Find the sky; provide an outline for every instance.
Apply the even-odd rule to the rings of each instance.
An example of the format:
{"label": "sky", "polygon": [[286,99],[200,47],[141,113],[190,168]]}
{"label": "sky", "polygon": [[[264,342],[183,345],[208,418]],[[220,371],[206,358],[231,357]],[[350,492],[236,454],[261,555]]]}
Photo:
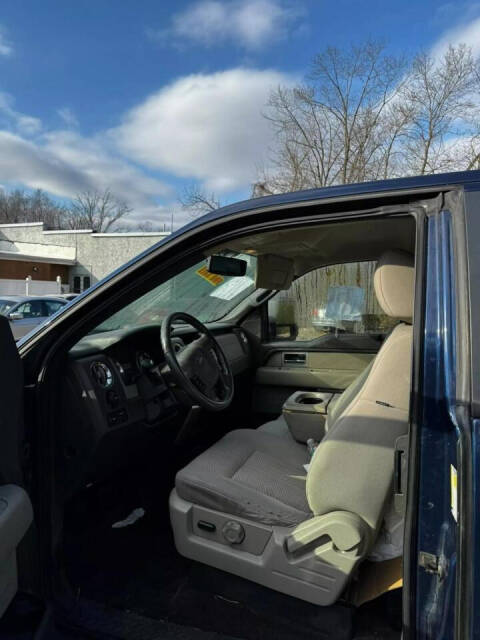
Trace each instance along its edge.
{"label": "sky", "polygon": [[215,195],[224,204],[247,198],[260,168],[269,166],[274,133],[263,115],[270,91],[279,85],[291,86],[307,75],[314,55],[328,45],[344,47],[370,39],[382,39],[392,54],[412,55],[422,49],[438,55],[451,43],[467,42],[480,55],[480,3],[427,0],[335,0],[196,0],[2,0],[0,7],[0,188],[42,189],[61,202],[82,192],[108,189],[134,209],[129,218],[132,225],[149,221],[156,227],[184,224],[190,215],[179,206],[179,194],[193,184]]}

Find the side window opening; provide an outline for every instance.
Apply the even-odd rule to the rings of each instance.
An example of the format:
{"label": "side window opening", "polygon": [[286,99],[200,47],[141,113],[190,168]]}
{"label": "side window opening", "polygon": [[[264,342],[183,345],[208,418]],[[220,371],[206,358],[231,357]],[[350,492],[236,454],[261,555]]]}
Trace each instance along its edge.
{"label": "side window opening", "polygon": [[59,302],[52,300],[45,300],[44,303],[46,307],[47,311],[47,315],[49,316],[53,314],[61,308],[64,305],[60,302]]}
{"label": "side window opening", "polygon": [[340,334],[382,336],[389,332],[395,323],[392,319],[385,315],[378,304],[374,291],[373,280],[376,263],[371,261],[332,265],[313,270],[294,281],[288,290],[279,292],[268,304],[269,339],[277,341],[310,341],[329,334]]}
{"label": "side window opening", "polygon": [[23,314],[24,319],[32,318],[43,317],[44,313],[43,305],[41,301],[30,301],[23,304],[16,309],[17,312]]}

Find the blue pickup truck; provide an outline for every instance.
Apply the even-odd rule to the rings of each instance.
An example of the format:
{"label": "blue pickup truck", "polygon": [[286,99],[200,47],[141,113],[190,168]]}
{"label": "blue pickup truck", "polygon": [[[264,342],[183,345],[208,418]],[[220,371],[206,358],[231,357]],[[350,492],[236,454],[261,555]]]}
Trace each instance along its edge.
{"label": "blue pickup truck", "polygon": [[[338,639],[383,638],[467,640],[480,637],[480,437],[480,284],[480,172],[476,171],[326,188],[255,199],[222,208],[187,225],[108,276],[15,345],[7,319],[0,317],[0,637],[149,639],[156,638]],[[311,321],[316,311],[327,307],[339,290],[343,301],[335,306],[335,320],[344,330],[333,332]],[[355,323],[341,314],[356,308]]]}

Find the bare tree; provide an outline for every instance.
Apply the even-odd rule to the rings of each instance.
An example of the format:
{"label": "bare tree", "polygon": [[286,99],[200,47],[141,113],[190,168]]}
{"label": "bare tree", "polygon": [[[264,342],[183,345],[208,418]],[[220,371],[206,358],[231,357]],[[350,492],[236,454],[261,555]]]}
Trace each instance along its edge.
{"label": "bare tree", "polygon": [[128,215],[132,210],[125,202],[114,197],[107,188],[104,192],[94,191],[87,191],[76,196],[69,209],[66,218],[66,227],[72,229],[92,229],[97,232],[105,232],[109,230],[121,219]]}
{"label": "bare tree", "polygon": [[11,192],[0,191],[0,223],[43,222],[48,229],[71,229],[90,228],[99,231],[106,231],[132,210],[124,202],[118,201],[107,189],[104,193],[94,192],[88,192],[78,195],[69,207],[58,204],[39,188],[31,194],[21,190],[15,190]]}
{"label": "bare tree", "polygon": [[197,185],[193,184],[184,188],[181,195],[179,197],[179,201],[183,209],[188,211],[192,218],[198,217],[215,210],[221,206],[221,202],[213,192],[209,194],[203,189]]}
{"label": "bare tree", "polygon": [[11,192],[0,191],[0,223],[44,222],[48,228],[61,228],[64,222],[66,211],[65,207],[54,202],[46,193],[39,189],[31,193],[27,193],[21,190],[15,190]]}
{"label": "bare tree", "polygon": [[344,52],[330,46],[314,58],[312,70],[305,84],[292,88],[278,87],[271,95],[265,116],[272,124],[276,137],[269,168],[260,172],[252,194],[258,195],[345,183],[458,169],[469,169],[480,166],[480,69],[469,48],[463,45],[449,48],[439,59],[421,52],[409,65],[402,59],[386,55],[383,44],[368,42]]}
{"label": "bare tree", "polygon": [[480,131],[477,131],[466,141],[465,150],[463,154],[463,164],[459,164],[458,168],[466,170],[480,170]]}
{"label": "bare tree", "polygon": [[[478,62],[474,59],[470,48],[463,44],[456,47],[450,46],[442,58],[438,60],[427,54],[421,53],[414,59],[408,80],[404,85],[401,92],[401,101],[409,106],[412,116],[404,151],[405,155],[405,172],[419,174],[431,173],[457,168],[459,164],[470,164],[462,161],[454,147],[449,142],[456,138],[469,138],[473,136],[472,125],[478,118]],[[462,153],[467,149],[462,143]]]}
{"label": "bare tree", "polygon": [[[315,57],[310,75],[305,84],[292,89],[280,87],[272,93],[265,115],[276,131],[278,143],[272,154],[272,169],[268,172],[264,171],[259,181],[263,190],[274,192],[373,179],[380,176],[388,164],[386,157],[393,152],[394,142],[401,134],[405,125],[403,119],[398,117],[395,106],[407,65],[404,60],[386,55],[384,44],[375,42],[368,42],[358,47],[353,46],[345,52],[331,46]],[[255,194],[260,191],[256,185]]]}
{"label": "bare tree", "polygon": [[345,52],[331,46],[315,57],[311,77],[314,82],[314,92],[312,97],[316,105],[324,111],[328,120],[332,120],[340,136],[339,181],[343,183],[369,179],[369,168],[373,160],[377,160],[378,150],[382,148],[378,126],[382,121],[388,107],[395,99],[402,84],[401,80],[405,70],[405,61],[401,58],[396,58],[386,55],[384,43],[368,41],[364,45],[354,46]]}

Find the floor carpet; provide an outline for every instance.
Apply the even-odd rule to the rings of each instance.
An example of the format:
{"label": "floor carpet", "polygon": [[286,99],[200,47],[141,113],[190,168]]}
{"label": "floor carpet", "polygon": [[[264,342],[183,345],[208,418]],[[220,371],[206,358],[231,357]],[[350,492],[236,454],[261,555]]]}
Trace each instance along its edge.
{"label": "floor carpet", "polygon": [[92,530],[70,530],[66,538],[65,555],[68,579],[77,597],[100,603],[119,610],[134,612],[142,616],[252,640],[288,640],[310,638],[341,640],[352,639],[353,609],[343,604],[322,608],[294,599],[240,578],[182,558],[175,550],[168,522],[158,522],[147,514],[133,525],[120,529],[112,529],[111,523],[100,524]]}

